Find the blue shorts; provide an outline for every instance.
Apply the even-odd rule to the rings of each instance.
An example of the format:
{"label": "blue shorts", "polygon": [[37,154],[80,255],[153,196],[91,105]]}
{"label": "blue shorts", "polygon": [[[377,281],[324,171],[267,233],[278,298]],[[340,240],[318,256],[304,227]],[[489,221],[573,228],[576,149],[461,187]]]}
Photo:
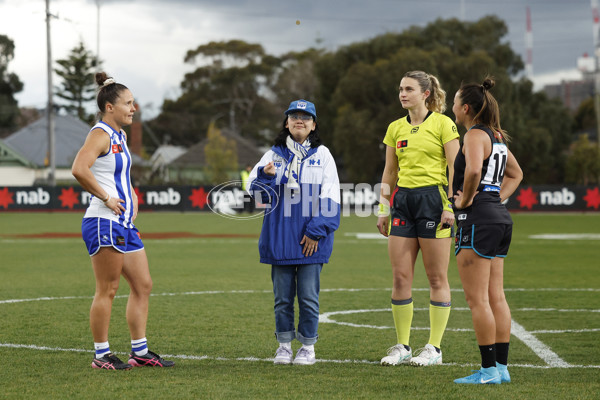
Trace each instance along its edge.
{"label": "blue shorts", "polygon": [[91,256],[95,255],[101,247],[112,247],[116,250],[122,253],[128,253],[138,251],[144,248],[139,232],[135,227],[130,229],[126,228],[118,223],[108,219],[100,218],[83,218],[82,225],[82,236],[87,248],[88,252]]}

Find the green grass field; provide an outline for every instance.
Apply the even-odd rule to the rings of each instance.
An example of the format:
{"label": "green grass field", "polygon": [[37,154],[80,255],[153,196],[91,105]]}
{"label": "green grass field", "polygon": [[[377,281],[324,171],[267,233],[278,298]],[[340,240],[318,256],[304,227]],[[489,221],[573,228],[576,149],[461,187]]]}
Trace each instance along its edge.
{"label": "green grass field", "polygon": [[[320,324],[315,366],[274,366],[271,359],[276,348],[270,268],[258,262],[257,240],[262,220],[236,221],[205,213],[144,213],[136,221],[144,239],[154,283],[147,334],[151,349],[176,361],[173,369],[135,369],[131,371],[101,371],[90,368],[93,344],[87,320],[94,286],[90,260],[80,237],[29,238],[25,235],[44,233],[79,233],[81,213],[0,213],[0,398],[220,398],[367,399],[382,398],[597,399],[600,392],[600,275],[600,214],[516,214],[513,241],[506,263],[505,282],[514,324],[509,361],[513,383],[493,386],[461,386],[452,382],[478,368],[479,355],[470,317],[452,255],[449,274],[453,295],[453,309],[442,345],[444,365],[427,368],[379,366],[378,362],[395,340],[390,304],[391,273],[385,239],[358,239],[355,232],[376,233],[375,218],[343,217],[330,264],[322,272],[321,314],[329,320]],[[410,345],[415,349],[425,345],[428,337],[428,295],[425,272],[419,258],[414,287],[415,312]],[[113,309],[109,339],[112,350],[123,356],[131,349],[124,315],[128,286],[123,279]],[[187,232],[205,235],[201,237],[152,239],[152,233]],[[579,239],[575,236],[556,239],[531,238],[543,234],[591,234]]]}

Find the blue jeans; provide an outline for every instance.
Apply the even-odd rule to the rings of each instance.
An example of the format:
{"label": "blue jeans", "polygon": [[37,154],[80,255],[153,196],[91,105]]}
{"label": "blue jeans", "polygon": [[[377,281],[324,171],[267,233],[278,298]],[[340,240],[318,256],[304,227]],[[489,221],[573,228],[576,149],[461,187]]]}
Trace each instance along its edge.
{"label": "blue jeans", "polygon": [[[278,342],[283,343],[291,342],[295,337],[304,345],[311,345],[316,343],[318,336],[317,332],[319,315],[320,273],[324,264],[304,264],[302,265],[272,265],[271,277],[273,282],[276,335]],[[298,334],[295,330],[294,305],[296,294],[298,298],[299,313]]]}

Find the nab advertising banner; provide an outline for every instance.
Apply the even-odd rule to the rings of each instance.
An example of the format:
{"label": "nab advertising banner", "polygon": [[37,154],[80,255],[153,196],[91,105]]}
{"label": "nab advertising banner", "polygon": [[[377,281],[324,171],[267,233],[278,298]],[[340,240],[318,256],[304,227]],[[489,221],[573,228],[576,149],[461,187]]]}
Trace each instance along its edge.
{"label": "nab advertising banner", "polygon": [[[206,186],[145,186],[135,187],[140,211],[211,211],[227,214],[233,214],[246,210],[261,210],[262,205],[258,204],[243,191],[237,180],[214,187]],[[520,186],[505,204],[510,211],[600,211],[600,186],[591,186],[533,185],[535,186]],[[13,211],[84,211],[90,203],[91,195],[77,186],[58,187],[34,186],[32,187],[0,187],[0,212]],[[378,187],[365,184],[341,184],[342,211],[360,212],[366,216],[376,209],[379,193]]]}

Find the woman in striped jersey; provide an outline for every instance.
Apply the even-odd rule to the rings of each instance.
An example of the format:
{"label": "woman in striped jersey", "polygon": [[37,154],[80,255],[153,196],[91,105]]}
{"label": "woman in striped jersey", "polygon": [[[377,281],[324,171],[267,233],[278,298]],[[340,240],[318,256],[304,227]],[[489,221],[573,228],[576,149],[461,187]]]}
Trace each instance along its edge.
{"label": "woman in striped jersey", "polygon": [[[133,96],[129,89],[103,73],[96,73],[96,81],[99,86],[97,100],[100,116],[99,121],[91,130],[83,146],[77,154],[72,167],[72,173],[84,189],[93,195],[82,222],[82,235],[90,255],[96,281],[96,289],[90,312],[90,324],[95,346],[95,356],[92,363],[92,368],[105,369],[129,369],[133,366],[152,366],[167,367],[174,366],[173,362],[164,360],[156,354],[148,350],[146,339],[146,327],[149,297],[152,286],[147,257],[138,231],[133,222],[137,216],[138,200],[132,187],[130,175],[131,157],[126,143],[127,137],[122,128],[131,124],[135,110]],[[131,336],[132,350],[127,364],[123,362],[109,350],[108,335],[112,303],[118,288],[121,275],[125,278],[131,289],[127,305],[126,316]]]}

